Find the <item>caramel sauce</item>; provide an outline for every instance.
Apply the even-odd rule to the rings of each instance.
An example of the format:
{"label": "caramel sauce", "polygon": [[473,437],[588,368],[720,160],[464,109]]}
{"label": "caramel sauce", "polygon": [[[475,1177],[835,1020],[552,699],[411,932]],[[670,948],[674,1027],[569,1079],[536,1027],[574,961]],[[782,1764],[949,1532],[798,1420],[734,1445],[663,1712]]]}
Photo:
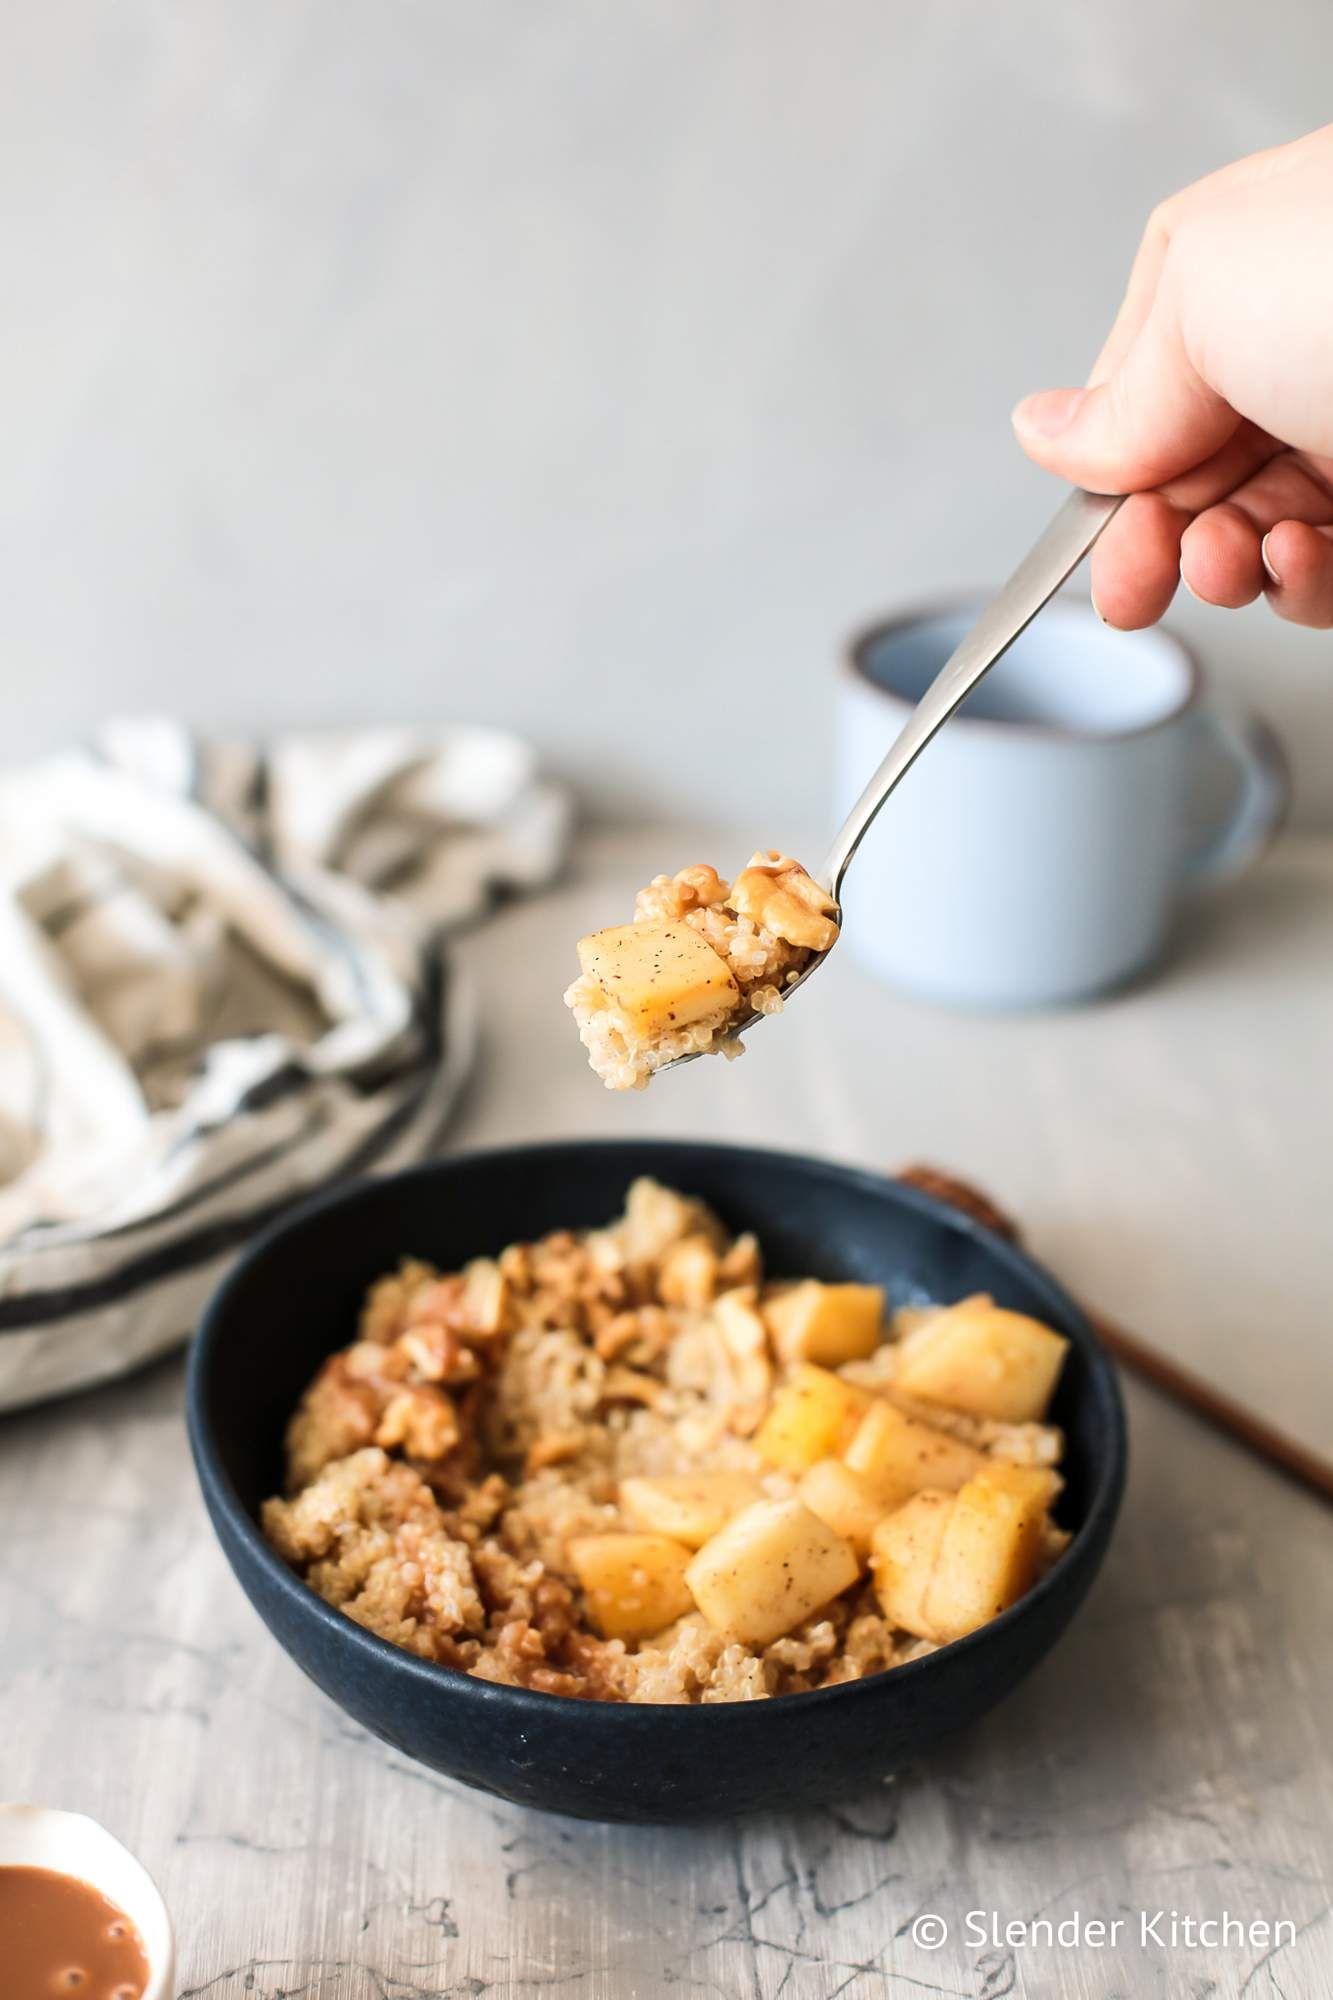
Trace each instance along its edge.
{"label": "caramel sauce", "polygon": [[118,1906],[85,1880],[38,1867],[0,1866],[0,1962],[4,2000],[142,2000],[151,1972],[138,1928]]}

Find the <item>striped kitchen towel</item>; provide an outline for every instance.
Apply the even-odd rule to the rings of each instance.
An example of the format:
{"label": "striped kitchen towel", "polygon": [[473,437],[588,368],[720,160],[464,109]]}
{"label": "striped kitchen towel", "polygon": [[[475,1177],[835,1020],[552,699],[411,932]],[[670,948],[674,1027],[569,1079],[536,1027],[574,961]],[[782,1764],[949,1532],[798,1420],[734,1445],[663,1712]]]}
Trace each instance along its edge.
{"label": "striped kitchen towel", "polygon": [[293,737],[269,746],[200,743],[173,722],[111,724],[93,745],[0,777],[0,1409],[117,1374],[181,1340],[224,1265],[251,1233],[318,1186],[412,1162],[435,1149],[473,1055],[472,1009],[445,950],[448,932],[484,913],[498,891],[541,886],[560,866],[570,821],[566,795],[540,777],[530,748],[499,731],[378,729]]}

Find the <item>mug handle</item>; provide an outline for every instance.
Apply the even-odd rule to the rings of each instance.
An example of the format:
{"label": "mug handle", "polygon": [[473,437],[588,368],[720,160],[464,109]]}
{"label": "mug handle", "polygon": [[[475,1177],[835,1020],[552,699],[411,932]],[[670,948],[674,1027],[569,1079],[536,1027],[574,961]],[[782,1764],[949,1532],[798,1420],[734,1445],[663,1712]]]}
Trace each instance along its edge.
{"label": "mug handle", "polygon": [[1290,767],[1283,745],[1271,726],[1253,711],[1209,703],[1196,711],[1196,727],[1224,754],[1236,772],[1238,783],[1235,800],[1218,825],[1204,832],[1183,857],[1183,874],[1188,882],[1198,885],[1235,878],[1259,860],[1278,835],[1288,816],[1292,794]]}

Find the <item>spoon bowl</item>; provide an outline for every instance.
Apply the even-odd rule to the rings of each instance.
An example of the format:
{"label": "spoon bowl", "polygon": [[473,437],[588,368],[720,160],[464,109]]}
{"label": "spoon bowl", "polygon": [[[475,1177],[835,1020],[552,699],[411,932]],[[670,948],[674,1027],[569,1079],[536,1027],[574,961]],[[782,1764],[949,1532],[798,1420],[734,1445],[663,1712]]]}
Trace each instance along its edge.
{"label": "spoon bowl", "polygon": [[[883,805],[933,737],[1074,571],[1121,506],[1125,496],[1102,495],[1075,488],[992,603],[981,614],[916,705],[840,829],[824,865],[812,878],[834,899],[841,933],[841,889],[849,864]],[[783,993],[784,1003],[819,968],[834,947],[814,956]],[[740,1037],[763,1015],[751,1012],[731,1032]],[[696,1050],[662,1065],[663,1070],[697,1059]]]}

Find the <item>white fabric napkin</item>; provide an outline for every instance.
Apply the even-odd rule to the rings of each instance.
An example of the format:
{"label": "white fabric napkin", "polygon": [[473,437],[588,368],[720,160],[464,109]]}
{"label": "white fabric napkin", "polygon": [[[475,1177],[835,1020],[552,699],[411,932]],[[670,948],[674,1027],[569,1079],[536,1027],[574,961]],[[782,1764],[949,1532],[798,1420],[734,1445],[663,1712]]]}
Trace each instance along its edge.
{"label": "white fabric napkin", "polygon": [[292,737],[268,746],[199,742],[168,720],[110,724],[94,745],[0,777],[0,1409],[120,1372],[182,1338],[219,1272],[244,1239],[294,1201],[336,1179],[398,1167],[434,1149],[473,1055],[472,1013],[443,948],[447,932],[483,913],[499,890],[539,887],[559,868],[569,825],[568,798],[539,775],[531,748],[500,731],[381,729]]}

